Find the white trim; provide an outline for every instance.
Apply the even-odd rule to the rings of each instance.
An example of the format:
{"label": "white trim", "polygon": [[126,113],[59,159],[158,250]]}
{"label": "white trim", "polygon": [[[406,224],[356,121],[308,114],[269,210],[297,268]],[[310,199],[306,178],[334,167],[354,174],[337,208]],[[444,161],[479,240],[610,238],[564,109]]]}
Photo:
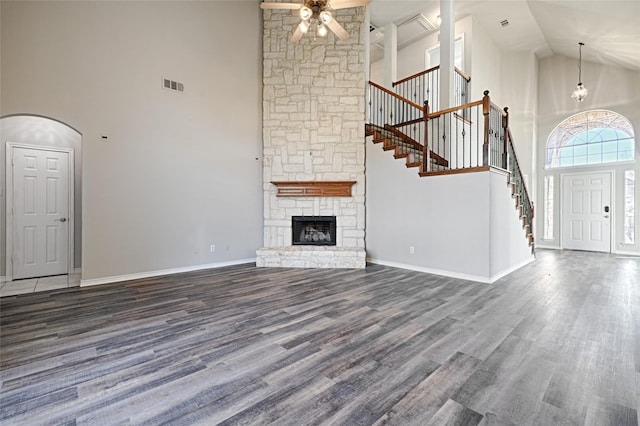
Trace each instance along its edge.
{"label": "white trim", "polygon": [[[610,254],[619,255],[640,256],[640,252],[629,251],[625,250],[615,250]],[[566,250],[561,248],[556,246],[544,246],[536,244],[536,249],[541,249],[558,250]],[[606,252],[592,252],[595,253],[602,253],[607,254]],[[571,250],[569,249],[565,249],[567,250]]]}
{"label": "white trim", "polygon": [[[453,60],[454,64],[454,67],[456,67],[455,62],[455,44],[459,39],[461,43],[461,63],[459,69],[464,71],[465,67],[465,34],[464,32],[454,36],[454,56]],[[431,53],[436,50],[440,51],[439,39],[437,44],[429,48],[425,49],[425,69],[429,69],[435,66],[440,66],[440,56],[438,53],[438,65],[431,65]]]}
{"label": "white trim", "polygon": [[640,256],[640,253],[631,251],[619,250],[617,250],[612,253],[616,255],[635,256]]}
{"label": "white trim", "polygon": [[21,143],[9,142],[6,142],[5,171],[5,183],[7,190],[5,215],[6,221],[5,232],[5,267],[6,279],[13,280],[13,228],[14,224],[13,209],[13,149],[16,148],[37,150],[55,152],[62,152],[68,155],[68,231],[68,257],[67,274],[69,274],[74,270],[75,250],[74,252],[75,231],[75,198],[75,154],[74,149],[70,148],[45,146]]}
{"label": "white trim", "polygon": [[490,283],[493,283],[515,271],[527,265],[535,260],[535,257],[532,255],[530,258],[522,262],[504,270],[494,275],[490,278]]}
{"label": "white trim", "polygon": [[561,248],[559,246],[555,245],[548,245],[540,244],[536,243],[535,246],[536,249],[548,249],[557,250],[561,250]]}
{"label": "white trim", "polygon": [[[558,239],[560,249],[565,249],[563,229],[564,223],[564,210],[565,206],[563,204],[564,194],[565,178],[572,176],[580,176],[598,174],[609,174],[610,178],[610,186],[609,190],[610,194],[610,207],[616,207],[616,175],[615,170],[609,169],[607,170],[599,170],[583,171],[568,173],[560,173],[559,208],[559,232]],[[617,242],[616,235],[616,224],[615,215],[610,213],[609,216],[609,251],[603,253],[613,253]],[[586,250],[592,252],[599,252],[594,250]],[[613,209],[614,213],[617,209]]]}
{"label": "white trim", "polygon": [[473,281],[490,284],[489,278],[477,275],[465,274],[444,270],[419,266],[393,262],[370,258],[367,258],[367,262],[380,265],[403,269],[426,273],[448,277]]}
{"label": "white trim", "polygon": [[482,276],[455,272],[433,268],[419,266],[393,262],[370,258],[367,258],[367,262],[380,265],[426,273],[448,277],[478,282],[482,283],[491,284],[509,274],[521,268],[534,261],[535,257],[531,255],[531,258],[519,264],[498,273],[489,278]]}
{"label": "white trim", "polygon": [[0,283],[2,283],[6,282],[6,276],[0,276]]}
{"label": "white trim", "polygon": [[87,279],[81,279],[80,286],[84,287],[104,284],[141,279],[187,272],[218,268],[249,263],[253,263],[257,260],[254,258],[249,259],[243,259],[230,261],[176,268],[138,273],[115,276],[101,278]]}

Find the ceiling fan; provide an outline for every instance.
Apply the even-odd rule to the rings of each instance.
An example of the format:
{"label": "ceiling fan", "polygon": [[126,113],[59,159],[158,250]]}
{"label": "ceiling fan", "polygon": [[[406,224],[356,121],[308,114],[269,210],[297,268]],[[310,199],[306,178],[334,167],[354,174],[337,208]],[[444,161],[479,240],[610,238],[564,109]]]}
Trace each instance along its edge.
{"label": "ceiling fan", "polygon": [[323,37],[327,35],[327,28],[331,30],[340,40],[345,40],[349,38],[349,33],[335,20],[330,11],[334,10],[368,5],[371,0],[304,0],[304,3],[290,3],[264,2],[259,5],[263,9],[286,9],[299,10],[301,21],[290,38],[290,42],[297,43],[309,29],[311,25],[316,25],[316,35]]}

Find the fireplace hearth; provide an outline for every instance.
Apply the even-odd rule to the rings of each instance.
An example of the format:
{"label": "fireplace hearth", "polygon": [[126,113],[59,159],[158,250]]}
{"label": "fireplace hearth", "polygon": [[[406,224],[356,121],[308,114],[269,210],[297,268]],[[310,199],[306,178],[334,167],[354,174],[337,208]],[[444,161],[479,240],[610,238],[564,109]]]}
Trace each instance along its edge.
{"label": "fireplace hearth", "polygon": [[292,216],[292,245],[334,246],[336,245],[336,216]]}

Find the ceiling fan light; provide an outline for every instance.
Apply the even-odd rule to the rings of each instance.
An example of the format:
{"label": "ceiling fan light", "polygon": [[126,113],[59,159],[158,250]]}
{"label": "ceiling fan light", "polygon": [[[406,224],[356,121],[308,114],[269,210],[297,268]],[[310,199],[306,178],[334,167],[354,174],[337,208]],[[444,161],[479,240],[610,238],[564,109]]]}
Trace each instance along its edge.
{"label": "ceiling fan light", "polygon": [[309,28],[309,24],[306,20],[302,20],[304,21],[301,21],[298,27],[302,33],[307,33],[307,32]]}
{"label": "ceiling fan light", "polygon": [[318,23],[317,31],[317,35],[321,37],[323,37],[327,36],[328,31],[326,26],[320,22],[321,23]]}
{"label": "ceiling fan light", "polygon": [[582,102],[584,99],[588,94],[588,90],[580,81],[577,86],[575,90],[573,92],[571,96],[574,101],[577,102]]}
{"label": "ceiling fan light", "polygon": [[319,16],[322,23],[327,24],[333,19],[331,13],[327,11],[322,11]]}
{"label": "ceiling fan light", "polygon": [[305,20],[305,21],[309,20],[312,16],[313,15],[313,11],[308,7],[307,6],[303,6],[300,10],[300,15],[301,19]]}

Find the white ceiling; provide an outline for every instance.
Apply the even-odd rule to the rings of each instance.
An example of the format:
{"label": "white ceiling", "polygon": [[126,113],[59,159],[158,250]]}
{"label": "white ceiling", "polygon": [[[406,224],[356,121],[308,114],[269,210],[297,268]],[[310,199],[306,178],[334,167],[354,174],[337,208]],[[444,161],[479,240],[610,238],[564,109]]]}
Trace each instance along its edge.
{"label": "white ceiling", "polygon": [[[612,64],[640,71],[640,0],[600,0],[596,1],[560,0],[510,0],[494,1],[472,0],[455,0],[455,10],[456,20],[471,15],[485,29],[496,45],[505,50],[535,52],[538,57],[556,54],[574,58],[578,58],[578,42],[584,42],[583,60],[606,64]],[[390,22],[400,24],[420,14],[436,25],[436,18],[439,14],[439,0],[372,0],[369,7],[371,24],[381,29]],[[414,21],[398,29],[398,43],[400,48],[412,41],[431,33]],[[378,47],[372,47],[372,59],[379,58],[382,53]],[[509,20],[509,25],[503,28],[500,21]]]}

